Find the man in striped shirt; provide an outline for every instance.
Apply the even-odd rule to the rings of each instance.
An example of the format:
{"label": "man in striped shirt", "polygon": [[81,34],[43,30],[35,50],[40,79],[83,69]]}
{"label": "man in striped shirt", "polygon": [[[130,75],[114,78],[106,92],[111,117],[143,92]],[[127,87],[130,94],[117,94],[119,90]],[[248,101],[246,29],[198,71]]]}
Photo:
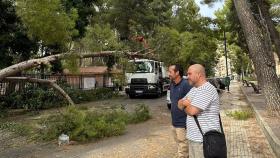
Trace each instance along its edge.
{"label": "man in striped shirt", "polygon": [[196,115],[203,132],[204,133],[211,130],[216,130],[220,131],[219,118],[219,97],[217,92],[214,86],[207,82],[206,77],[205,70],[203,66],[199,64],[194,64],[196,65],[191,65],[188,69],[188,78],[189,84],[193,86],[193,87],[190,91],[183,99],[179,100],[178,104],[178,108],[184,110],[187,115],[187,135],[189,147],[189,154],[190,158],[203,158],[203,138],[195,121],[193,116]]}

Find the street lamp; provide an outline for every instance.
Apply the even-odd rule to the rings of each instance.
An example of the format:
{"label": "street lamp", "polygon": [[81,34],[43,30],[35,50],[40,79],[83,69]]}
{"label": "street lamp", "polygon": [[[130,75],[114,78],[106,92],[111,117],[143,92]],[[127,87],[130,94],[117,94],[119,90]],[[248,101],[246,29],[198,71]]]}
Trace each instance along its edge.
{"label": "street lamp", "polygon": [[[227,82],[229,76],[228,71],[228,66],[227,55],[227,51],[226,38],[226,34],[225,30],[223,31],[224,37],[224,48],[225,54],[226,68],[226,77],[225,82]],[[229,83],[227,86],[227,90],[229,93]]]}

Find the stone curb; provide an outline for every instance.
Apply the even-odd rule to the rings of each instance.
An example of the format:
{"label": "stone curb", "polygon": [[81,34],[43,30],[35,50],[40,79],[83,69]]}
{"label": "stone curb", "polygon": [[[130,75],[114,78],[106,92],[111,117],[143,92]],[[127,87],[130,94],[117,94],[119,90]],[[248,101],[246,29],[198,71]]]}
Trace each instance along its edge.
{"label": "stone curb", "polygon": [[280,158],[280,141],[278,137],[276,137],[276,136],[271,129],[268,124],[264,121],[259,112],[255,107],[248,96],[246,92],[245,92],[243,87],[242,86],[240,87],[243,93],[246,97],[247,100],[249,104],[253,109],[255,113],[258,124],[261,126],[262,130],[264,133],[275,155]]}

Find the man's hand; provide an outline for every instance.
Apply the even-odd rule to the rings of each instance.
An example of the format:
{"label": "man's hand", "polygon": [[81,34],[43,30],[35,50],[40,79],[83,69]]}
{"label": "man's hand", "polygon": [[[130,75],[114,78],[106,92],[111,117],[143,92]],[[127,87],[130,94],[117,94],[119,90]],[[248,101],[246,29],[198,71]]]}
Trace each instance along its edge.
{"label": "man's hand", "polygon": [[186,107],[190,105],[191,105],[190,100],[188,99],[180,99],[178,102],[178,108],[181,110],[183,110],[186,105]]}
{"label": "man's hand", "polygon": [[182,99],[181,98],[178,102],[178,107],[180,110],[184,110],[183,109],[185,106],[183,103],[184,100]]}

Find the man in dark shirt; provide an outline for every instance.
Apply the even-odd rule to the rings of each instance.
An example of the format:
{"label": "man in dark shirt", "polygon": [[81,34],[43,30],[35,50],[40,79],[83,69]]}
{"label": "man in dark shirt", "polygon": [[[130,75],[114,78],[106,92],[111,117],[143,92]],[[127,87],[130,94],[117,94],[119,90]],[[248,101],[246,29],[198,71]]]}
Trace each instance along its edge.
{"label": "man in dark shirt", "polygon": [[168,70],[168,74],[171,80],[170,89],[171,108],[171,112],[173,129],[174,137],[176,141],[178,150],[178,156],[179,158],[183,158],[188,157],[188,150],[186,136],[186,116],[185,112],[179,109],[177,105],[179,100],[183,98],[190,90],[192,87],[188,84],[187,80],[183,78],[183,69],[180,65],[174,64],[175,65],[170,65]]}

